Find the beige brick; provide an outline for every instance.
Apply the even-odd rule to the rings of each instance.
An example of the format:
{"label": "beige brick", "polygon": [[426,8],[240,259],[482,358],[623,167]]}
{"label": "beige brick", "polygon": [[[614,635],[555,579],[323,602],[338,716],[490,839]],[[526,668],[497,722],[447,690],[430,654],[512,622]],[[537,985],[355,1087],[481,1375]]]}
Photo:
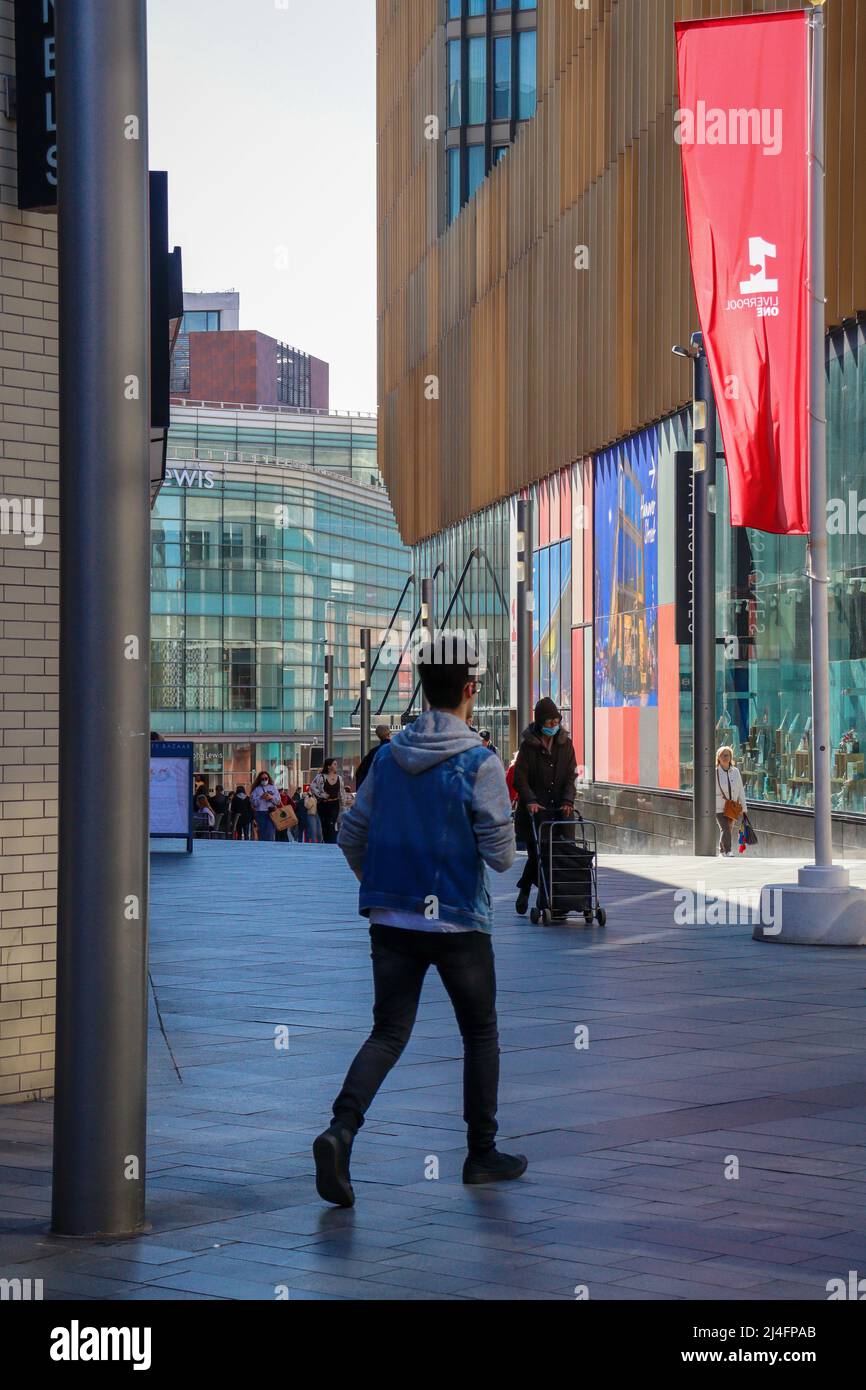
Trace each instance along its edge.
{"label": "beige brick", "polygon": [[14,983],[4,987],[2,992],[4,1003],[13,1000],[25,1000],[39,998],[45,991],[40,989],[38,980],[18,983]]}
{"label": "beige brick", "polygon": [[21,1074],[20,1080],[22,1088],[30,1087],[37,1088],[53,1085],[54,1078],[52,1070],[42,1070],[39,1071]]}

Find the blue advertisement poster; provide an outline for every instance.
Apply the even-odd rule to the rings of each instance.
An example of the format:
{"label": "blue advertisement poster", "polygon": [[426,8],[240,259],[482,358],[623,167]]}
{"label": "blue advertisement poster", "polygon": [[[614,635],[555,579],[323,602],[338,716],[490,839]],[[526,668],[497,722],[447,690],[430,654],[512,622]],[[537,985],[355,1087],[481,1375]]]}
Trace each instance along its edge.
{"label": "blue advertisement poster", "polygon": [[648,429],[624,445],[604,452],[595,459],[595,687],[597,707],[607,708],[658,706],[658,700],[658,474],[657,431]]}
{"label": "blue advertisement poster", "polygon": [[533,628],[534,666],[534,699],[542,695],[549,696],[566,712],[571,708],[571,641],[572,611],[571,541],[564,541],[541,549],[534,555],[534,574],[536,586],[536,603]]}

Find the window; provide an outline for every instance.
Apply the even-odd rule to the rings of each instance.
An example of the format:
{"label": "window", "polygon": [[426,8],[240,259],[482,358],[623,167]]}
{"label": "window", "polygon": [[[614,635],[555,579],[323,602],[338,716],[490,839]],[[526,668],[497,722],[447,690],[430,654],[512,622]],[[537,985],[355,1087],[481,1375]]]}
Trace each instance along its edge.
{"label": "window", "polygon": [[468,48],[469,77],[468,124],[480,124],[485,122],[487,117],[487,40],[483,36],[469,39]]}
{"label": "window", "polygon": [[449,223],[454,221],[460,212],[461,204],[461,196],[460,175],[461,165],[459,148],[455,148],[448,151],[448,217]]}
{"label": "window", "polygon": [[469,0],[469,7],[468,12],[470,16],[485,15],[487,8],[486,0]]}
{"label": "window", "polygon": [[537,9],[537,0],[518,0],[518,9],[523,10],[533,10]]}
{"label": "window", "polygon": [[493,166],[497,165],[508,152],[509,146],[505,144],[494,146],[492,154],[492,162]]}
{"label": "window", "polygon": [[448,19],[459,19],[462,15],[462,0],[448,0]]}
{"label": "window", "polygon": [[535,31],[524,31],[519,34],[518,61],[518,119],[525,120],[534,116],[536,111],[537,64],[537,35]]}
{"label": "window", "polygon": [[512,42],[509,36],[494,39],[494,74],[493,119],[510,119],[512,112]]}
{"label": "window", "polygon": [[191,311],[184,314],[180,331],[187,334],[193,332],[209,332],[220,331],[220,311]]}
{"label": "window", "polygon": [[458,40],[448,42],[448,78],[449,88],[448,121],[449,127],[459,126],[462,122],[462,76],[461,72],[462,52],[462,43]]}
{"label": "window", "polygon": [[186,535],[187,545],[187,564],[210,564],[210,534],[205,530],[187,529]]}
{"label": "window", "polygon": [[467,148],[468,182],[468,198],[472,199],[485,176],[485,145],[474,145]]}

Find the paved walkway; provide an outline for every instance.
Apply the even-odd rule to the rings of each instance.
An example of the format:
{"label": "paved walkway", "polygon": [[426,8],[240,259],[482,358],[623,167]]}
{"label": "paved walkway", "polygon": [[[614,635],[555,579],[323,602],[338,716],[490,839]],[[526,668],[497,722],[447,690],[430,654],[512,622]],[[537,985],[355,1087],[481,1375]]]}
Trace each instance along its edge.
{"label": "paved walkway", "polygon": [[[459,1038],[439,978],[430,976],[412,1044],[387,1083],[356,1146],[353,1173],[358,1202],[352,1213],[325,1209],[314,1195],[309,1148],[350,1059],[368,1029],[371,992],[366,931],[355,914],[355,885],[338,852],[327,847],[200,844],[193,859],[163,855],[154,858],[153,901],[149,1237],[93,1246],[47,1238],[51,1106],[30,1105],[0,1108],[0,1277],[43,1278],[45,1298],[170,1299],[296,1299],[573,1299],[581,1287],[594,1299],[826,1299],[826,1281],[866,1268],[866,954],[753,943],[746,902],[733,898],[740,924],[680,925],[702,907],[673,897],[678,887],[747,889],[794,876],[792,863],[606,857],[600,875],[609,928],[534,927],[512,915],[514,871],[495,886],[503,1066],[501,1137],[532,1160],[524,1181],[491,1189],[463,1189]],[[287,1027],[289,1049],[274,1045]]]}

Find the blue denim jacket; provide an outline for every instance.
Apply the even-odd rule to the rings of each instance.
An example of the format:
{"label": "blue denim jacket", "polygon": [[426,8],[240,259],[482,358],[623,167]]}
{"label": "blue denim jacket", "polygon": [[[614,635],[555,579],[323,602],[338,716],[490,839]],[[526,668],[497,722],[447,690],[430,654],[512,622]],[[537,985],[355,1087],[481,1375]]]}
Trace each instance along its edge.
{"label": "blue denim jacket", "polygon": [[431,710],[379,752],[350,812],[344,817],[339,842],[352,868],[361,876],[359,911],[368,918],[377,908],[409,915],[423,914],[435,931],[437,922],[466,929],[491,931],[493,914],[486,865],[503,872],[515,859],[515,846],[505,774],[498,756],[483,746],[478,735],[451,714]]}

